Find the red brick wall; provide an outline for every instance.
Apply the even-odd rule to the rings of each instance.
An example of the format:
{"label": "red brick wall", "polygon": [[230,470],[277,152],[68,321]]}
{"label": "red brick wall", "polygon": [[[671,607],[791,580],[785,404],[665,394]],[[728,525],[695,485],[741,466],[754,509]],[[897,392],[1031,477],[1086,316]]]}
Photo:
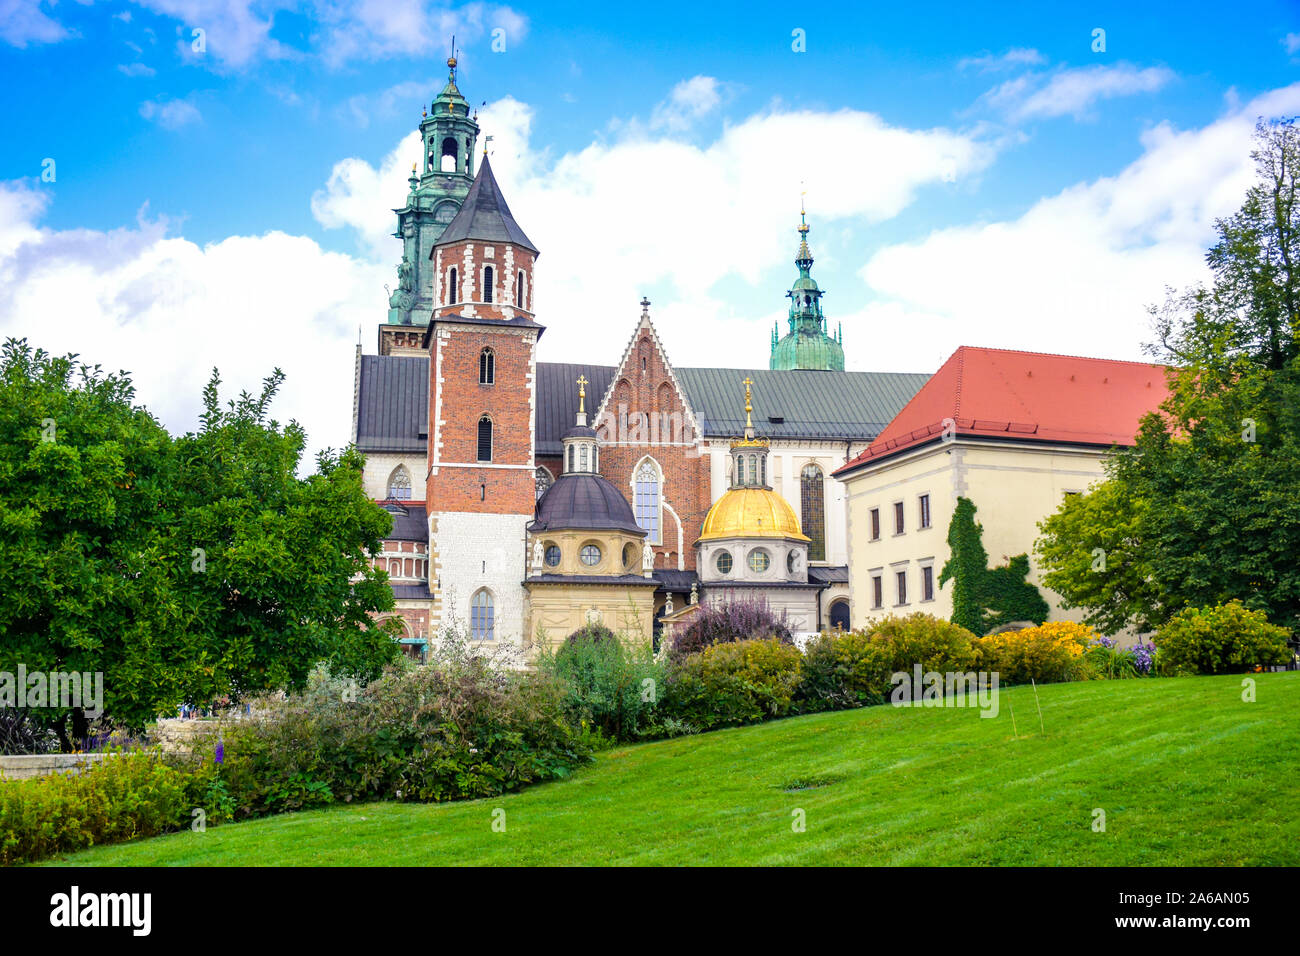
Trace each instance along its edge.
{"label": "red brick wall", "polygon": [[[681,550],[685,569],[695,569],[695,543],[711,503],[708,454],[699,455],[693,445],[687,448],[675,443],[695,441],[696,436],[686,415],[686,409],[670,377],[667,361],[657,347],[648,326],[642,323],[623,367],[619,370],[607,410],[598,425],[603,444],[601,450],[601,472],[633,502],[632,475],[639,462],[647,455],[655,459],[664,475],[660,493],[680,520],[682,531]],[[676,568],[678,563],[677,523],[667,508],[662,509],[662,543],[654,547],[657,567]]]}
{"label": "red brick wall", "polygon": [[[536,256],[526,250],[505,244],[487,244],[477,241],[467,241],[437,248],[441,258],[441,270],[438,281],[435,315],[462,314],[467,303],[473,303],[475,317],[505,319],[519,316],[516,297],[517,272],[523,271],[525,275],[523,311],[534,312],[533,283]],[[493,269],[492,304],[484,304],[483,278],[485,265]],[[448,302],[447,274],[453,264],[457,270],[457,302]],[[473,281],[467,292],[465,281],[465,248],[471,246]],[[512,263],[507,274],[507,249],[513,249]],[[489,248],[494,252],[490,258],[485,253]]]}
{"label": "red brick wall", "polygon": [[[439,323],[430,342],[430,413],[428,467],[434,468],[435,438],[440,446],[440,463],[473,464],[477,461],[478,422],[485,413],[493,422],[493,464],[524,465],[522,469],[466,467],[440,467],[437,475],[429,474],[426,495],[430,512],[531,513],[535,502],[535,483],[532,462],[532,343],[524,341],[524,332],[487,327],[463,330],[446,328]],[[483,348],[492,348],[495,359],[494,384],[479,384],[479,360]],[[441,410],[437,402],[439,374],[441,379]]]}

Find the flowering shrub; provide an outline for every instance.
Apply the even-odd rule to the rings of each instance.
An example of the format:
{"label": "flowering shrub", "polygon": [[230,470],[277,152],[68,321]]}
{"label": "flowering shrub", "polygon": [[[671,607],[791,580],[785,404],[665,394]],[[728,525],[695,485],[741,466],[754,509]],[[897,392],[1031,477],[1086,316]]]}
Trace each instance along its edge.
{"label": "flowering shrub", "polygon": [[1225,604],[1201,608],[1186,608],[1168,621],[1158,632],[1155,641],[1160,669],[1172,675],[1238,673],[1285,662],[1291,657],[1286,641],[1290,633],[1285,628],[1269,624],[1265,613],[1246,609],[1238,599]]}
{"label": "flowering shrub", "polygon": [[776,614],[764,600],[738,600],[724,604],[704,604],[693,616],[690,622],[676,637],[670,650],[670,656],[676,660],[700,651],[714,644],[774,638],[785,644],[793,644],[793,637],[783,613]]}
{"label": "flowering shrub", "polygon": [[809,642],[805,648],[797,708],[802,712],[843,709],[882,703],[890,691],[895,652],[887,640],[874,640],[870,633],[863,631],[837,633],[823,633]]}
{"label": "flowering shrub", "polygon": [[1090,626],[1070,621],[1058,621],[1020,630],[985,636],[976,640],[981,670],[998,672],[1003,683],[1056,682],[1084,679],[1090,675],[1089,663],[1085,655],[1090,646],[1096,645],[1098,637]]}
{"label": "flowering shrub", "polygon": [[1108,679],[1127,678],[1139,676],[1139,672],[1134,651],[1118,646],[1116,641],[1108,636],[1101,636],[1092,641],[1085,650],[1084,657],[1095,676]]}

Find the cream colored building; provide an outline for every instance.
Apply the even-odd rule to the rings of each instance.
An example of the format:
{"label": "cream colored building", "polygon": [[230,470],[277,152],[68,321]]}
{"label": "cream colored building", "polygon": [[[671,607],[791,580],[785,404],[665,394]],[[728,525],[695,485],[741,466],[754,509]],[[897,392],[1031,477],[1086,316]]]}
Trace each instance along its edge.
{"label": "cream colored building", "polygon": [[845,488],[849,575],[853,627],[885,614],[923,612],[947,619],[952,615],[951,584],[941,589],[938,580],[948,556],[947,529],[959,496],[974,501],[991,567],[1022,553],[1030,554],[1030,582],[1038,586],[1050,608],[1049,620],[1080,620],[1083,611],[1062,609],[1058,595],[1041,585],[1033,550],[1040,521],[1057,509],[1068,494],[1083,493],[1104,477],[1103,463],[1115,445],[1131,443],[1141,416],[1154,409],[1166,395],[1163,368],[1147,364],[964,347],[954,354],[867,450],[835,473]]}

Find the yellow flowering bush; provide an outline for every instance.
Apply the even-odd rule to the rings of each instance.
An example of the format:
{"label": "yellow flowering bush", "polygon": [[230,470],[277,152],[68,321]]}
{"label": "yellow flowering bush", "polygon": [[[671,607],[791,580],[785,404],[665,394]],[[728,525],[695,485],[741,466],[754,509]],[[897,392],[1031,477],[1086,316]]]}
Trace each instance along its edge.
{"label": "yellow flowering bush", "polygon": [[998,672],[1003,683],[1026,683],[1031,681],[1042,683],[1085,679],[1091,673],[1085,658],[1085,651],[1098,636],[1091,627],[1076,622],[1060,621],[1046,623],[1034,627],[982,637],[976,640],[982,670]]}

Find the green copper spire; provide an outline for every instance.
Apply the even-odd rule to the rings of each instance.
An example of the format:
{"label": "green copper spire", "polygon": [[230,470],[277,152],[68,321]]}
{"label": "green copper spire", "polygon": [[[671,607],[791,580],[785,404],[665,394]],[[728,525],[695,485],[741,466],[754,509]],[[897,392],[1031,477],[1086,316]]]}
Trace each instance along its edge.
{"label": "green copper spire", "polygon": [[814,260],[807,241],[809,227],[806,221],[806,213],[801,204],[800,241],[795,260],[800,274],[787,295],[791,302],[789,312],[789,333],[784,337],[773,341],[769,367],[774,370],[807,369],[844,371],[844,357],[842,341],[828,334],[820,300],[823,294],[810,274]]}
{"label": "green copper spire", "polygon": [[447,82],[419,122],[423,155],[409,178],[410,189],[404,207],[396,210],[398,226],[394,236],[403,240],[403,258],[398,270],[398,287],[390,293],[388,323],[424,325],[429,321],[433,303],[433,265],[429,260],[430,250],[460,209],[474,179],[474,154],[479,128],[468,102],[458,89],[453,39],[453,55],[446,60],[449,71]]}

